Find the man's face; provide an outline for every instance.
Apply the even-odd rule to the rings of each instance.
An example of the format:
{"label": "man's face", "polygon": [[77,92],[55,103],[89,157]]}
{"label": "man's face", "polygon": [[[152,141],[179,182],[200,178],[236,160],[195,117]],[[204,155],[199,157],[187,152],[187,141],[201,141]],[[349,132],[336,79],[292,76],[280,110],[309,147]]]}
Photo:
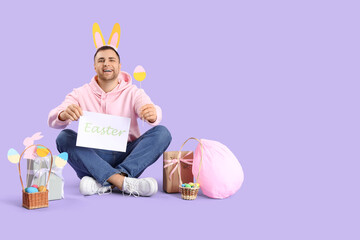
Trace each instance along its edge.
{"label": "man's face", "polygon": [[94,67],[99,79],[99,80],[106,81],[117,81],[118,76],[121,68],[118,57],[114,51],[110,49],[102,51],[99,51],[96,56],[95,59]]}

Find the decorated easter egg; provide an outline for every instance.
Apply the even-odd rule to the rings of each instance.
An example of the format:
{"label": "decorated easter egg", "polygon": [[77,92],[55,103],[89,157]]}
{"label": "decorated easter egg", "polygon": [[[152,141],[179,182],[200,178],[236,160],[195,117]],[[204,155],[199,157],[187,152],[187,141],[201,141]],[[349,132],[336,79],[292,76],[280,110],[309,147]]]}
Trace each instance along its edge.
{"label": "decorated easter egg", "polygon": [[8,150],[8,159],[11,163],[15,163],[15,164],[19,162],[20,157],[19,153],[14,149],[12,148]]}
{"label": "decorated easter egg", "polygon": [[30,193],[34,193],[38,192],[38,189],[33,187],[29,187],[25,189],[25,192]]}
{"label": "decorated easter egg", "polygon": [[38,185],[34,184],[30,187],[38,188]]}
{"label": "decorated easter egg", "polygon": [[38,189],[39,192],[45,192],[47,190],[45,186],[41,185],[43,186],[39,186]]}
{"label": "decorated easter egg", "polygon": [[55,165],[60,168],[62,168],[66,165],[68,158],[68,154],[67,152],[63,152],[59,154],[55,159]]}
{"label": "decorated easter egg", "polygon": [[144,68],[140,65],[138,65],[134,70],[133,77],[134,75],[135,80],[139,81],[140,82],[144,80],[146,76],[146,73]]}
{"label": "decorated easter egg", "polygon": [[36,152],[38,156],[43,157],[47,156],[49,154],[49,150],[46,148],[42,146],[37,146],[37,148]]}

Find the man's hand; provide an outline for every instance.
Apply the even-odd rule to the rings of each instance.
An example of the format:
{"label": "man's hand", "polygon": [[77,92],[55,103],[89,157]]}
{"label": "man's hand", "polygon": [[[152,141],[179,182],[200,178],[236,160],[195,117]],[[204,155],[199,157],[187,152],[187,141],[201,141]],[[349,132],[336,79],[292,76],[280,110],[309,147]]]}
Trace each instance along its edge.
{"label": "man's hand", "polygon": [[140,110],[140,118],[143,119],[147,120],[148,122],[153,123],[156,121],[157,117],[156,109],[154,105],[152,104],[147,104],[143,106],[142,106]]}
{"label": "man's hand", "polygon": [[59,120],[64,121],[69,120],[76,121],[83,115],[82,110],[79,105],[73,104],[71,105],[69,105],[64,111],[60,113],[59,118]]}

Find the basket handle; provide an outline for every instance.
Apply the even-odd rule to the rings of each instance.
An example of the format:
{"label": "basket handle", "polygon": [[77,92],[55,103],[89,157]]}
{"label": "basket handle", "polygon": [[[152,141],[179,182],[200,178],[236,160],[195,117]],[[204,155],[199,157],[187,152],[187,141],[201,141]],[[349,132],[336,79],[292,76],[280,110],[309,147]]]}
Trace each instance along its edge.
{"label": "basket handle", "polygon": [[25,149],[21,154],[19,160],[18,164],[18,168],[20,180],[22,187],[23,191],[25,191],[24,184],[23,186],[23,181],[21,175],[21,170],[20,165],[21,159],[23,155],[26,151],[28,149],[31,147],[35,146],[38,147],[36,146],[41,146],[47,149],[48,151],[49,149],[49,152],[51,156],[51,161],[48,178],[46,184],[46,190],[47,188],[50,177],[53,161],[53,157],[52,153],[49,148],[47,148],[47,147],[40,144],[34,144],[32,145],[31,145],[26,148]]}
{"label": "basket handle", "polygon": [[[179,151],[178,155],[178,159],[180,159],[181,155],[181,151],[183,147],[186,143],[187,141],[191,139],[195,140],[199,142],[201,146],[201,156],[199,168],[197,176],[195,180],[195,182],[198,182],[199,175],[202,163],[203,153],[203,146],[202,142],[198,139],[193,137],[191,137],[187,139],[182,145]],[[179,162],[178,172],[180,181],[180,185],[184,184],[183,183],[181,177],[181,166]]]}

